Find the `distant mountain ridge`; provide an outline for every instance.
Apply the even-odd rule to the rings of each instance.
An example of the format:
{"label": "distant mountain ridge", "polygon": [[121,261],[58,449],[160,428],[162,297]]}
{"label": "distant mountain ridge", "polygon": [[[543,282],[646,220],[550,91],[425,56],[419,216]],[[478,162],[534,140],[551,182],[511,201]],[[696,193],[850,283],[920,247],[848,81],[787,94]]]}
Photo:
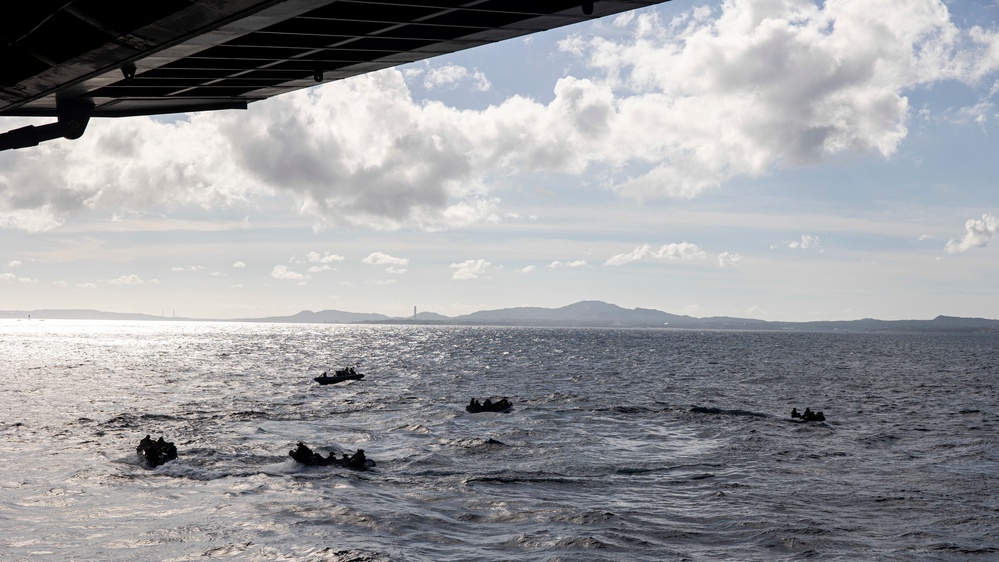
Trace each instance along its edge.
{"label": "distant mountain ridge", "polygon": [[144,321],[157,320],[191,320],[189,319],[175,318],[138,313],[124,313],[106,312],[89,309],[43,309],[28,311],[6,311],[0,310],[0,318],[33,319],[93,320],[140,320]]}
{"label": "distant mountain ridge", "polygon": [[376,313],[357,313],[334,310],[327,310],[316,312],[305,310],[291,316],[258,318],[250,319],[239,319],[235,321],[248,322],[298,323],[350,323],[371,322],[388,321],[392,317]]}
{"label": "distant mountain ridge", "polygon": [[519,307],[480,311],[455,317],[449,317],[431,312],[424,312],[408,317],[392,317],[376,313],[359,313],[334,310],[313,311],[305,310],[293,315],[228,320],[169,317],[129,313],[111,313],[92,310],[62,310],[0,311],[0,318],[122,320],[154,321],[214,321],[292,323],[469,325],[655,328],[725,330],[839,331],[854,332],[904,331],[915,332],[974,332],[999,333],[999,320],[992,319],[939,316],[931,320],[887,320],[867,319],[844,321],[783,322],[730,317],[715,317],[699,318],[643,308],[628,309],[601,301],[579,302],[557,308]]}
{"label": "distant mountain ridge", "polygon": [[675,323],[694,321],[694,317],[680,316],[656,310],[639,308],[629,310],[619,306],[600,301],[581,301],[559,308],[521,307],[477,312],[454,318],[461,321],[512,321],[593,323],[597,324],[659,326]]}

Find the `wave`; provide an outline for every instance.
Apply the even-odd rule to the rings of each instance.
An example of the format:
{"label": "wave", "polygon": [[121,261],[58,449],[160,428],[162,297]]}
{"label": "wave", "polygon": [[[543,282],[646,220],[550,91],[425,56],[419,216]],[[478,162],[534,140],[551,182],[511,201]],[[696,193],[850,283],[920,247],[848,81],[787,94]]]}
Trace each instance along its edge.
{"label": "wave", "polygon": [[496,447],[506,446],[506,443],[502,442],[491,437],[487,438],[470,438],[448,439],[442,440],[442,444],[450,446],[468,449],[491,448]]}
{"label": "wave", "polygon": [[709,478],[714,476],[712,472],[693,472],[695,469],[716,469],[721,468],[725,465],[719,464],[697,464],[695,465],[653,466],[647,467],[621,467],[613,471],[617,474],[630,475],[653,474],[658,473],[670,473],[680,471],[691,471],[692,473],[687,479],[694,480]]}
{"label": "wave", "polygon": [[722,415],[741,416],[764,417],[772,417],[770,414],[739,409],[725,409],[713,407],[695,406],[689,410],[693,413],[711,414]]}
{"label": "wave", "polygon": [[546,484],[572,486],[578,486],[581,481],[589,480],[591,478],[566,476],[543,476],[539,475],[535,476],[527,475],[498,475],[494,476],[478,476],[467,478],[463,481],[466,485],[475,483],[492,484]]}

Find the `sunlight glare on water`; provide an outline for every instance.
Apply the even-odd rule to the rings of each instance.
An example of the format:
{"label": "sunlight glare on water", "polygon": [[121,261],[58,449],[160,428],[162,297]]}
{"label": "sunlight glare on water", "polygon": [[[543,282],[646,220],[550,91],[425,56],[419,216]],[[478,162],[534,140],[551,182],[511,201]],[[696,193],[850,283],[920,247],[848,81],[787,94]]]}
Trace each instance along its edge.
{"label": "sunlight glare on water", "polygon": [[[814,556],[826,560],[987,560],[999,556],[995,382],[999,361],[999,335],[863,334],[400,326],[4,320],[0,327],[3,472],[0,494],[0,560],[187,560],[230,556],[250,560],[788,560]],[[368,472],[299,465],[287,455],[300,440],[321,453],[364,450],[378,465]],[[179,458],[152,470],[141,465],[134,447],[147,434],[175,442]],[[350,364],[367,375],[360,381],[320,387],[311,377]],[[505,397],[515,404],[510,412],[470,414],[463,409],[470,398]],[[799,424],[787,417],[791,407],[825,410],[827,422]]]}

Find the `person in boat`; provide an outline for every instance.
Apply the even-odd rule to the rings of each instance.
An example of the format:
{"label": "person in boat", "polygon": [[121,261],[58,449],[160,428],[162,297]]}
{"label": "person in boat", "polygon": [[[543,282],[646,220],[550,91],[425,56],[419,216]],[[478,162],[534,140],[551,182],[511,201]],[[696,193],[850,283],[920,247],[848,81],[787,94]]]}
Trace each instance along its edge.
{"label": "person in boat", "polygon": [[825,421],[824,413],[820,412],[809,412],[810,415],[806,418],[806,421]]}
{"label": "person in boat", "polygon": [[486,398],[484,402],[482,404],[483,407],[488,408],[492,406],[492,403],[490,399],[488,398]]}
{"label": "person in boat", "polygon": [[351,375],[355,375],[356,373],[354,367],[350,366],[352,367],[348,367],[348,373]]}
{"label": "person in boat", "polygon": [[799,419],[804,422],[819,421],[826,421],[823,412],[814,412],[807,406],[803,413],[799,413],[796,408],[792,408],[791,417],[793,419]]}
{"label": "person in boat", "polygon": [[358,449],[354,455],[350,457],[346,464],[347,467],[357,470],[362,470],[366,469],[366,465],[367,461],[363,449]]}

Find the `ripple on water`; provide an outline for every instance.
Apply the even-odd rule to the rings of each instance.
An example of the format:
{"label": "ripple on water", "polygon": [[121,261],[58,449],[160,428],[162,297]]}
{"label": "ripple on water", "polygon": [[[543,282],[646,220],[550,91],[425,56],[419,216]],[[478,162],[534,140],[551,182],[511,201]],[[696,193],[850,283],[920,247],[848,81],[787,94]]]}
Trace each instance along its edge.
{"label": "ripple on water", "polygon": [[[0,323],[0,362],[6,366],[0,395],[9,417],[0,421],[0,503],[5,524],[0,531],[0,557],[19,559],[188,559],[203,558],[342,560],[661,560],[894,559],[987,560],[996,555],[997,471],[999,335],[814,334],[388,326],[47,322],[20,326]],[[299,440],[322,452],[363,450],[379,465],[364,474],[333,467],[302,467],[287,456]],[[177,443],[180,458],[150,471],[137,462],[134,447],[146,433]],[[320,388],[310,377],[350,363],[369,375],[362,381]],[[506,414],[468,414],[462,409],[470,397],[508,396],[516,406]],[[826,423],[795,424],[787,417],[791,407],[825,411]]]}

